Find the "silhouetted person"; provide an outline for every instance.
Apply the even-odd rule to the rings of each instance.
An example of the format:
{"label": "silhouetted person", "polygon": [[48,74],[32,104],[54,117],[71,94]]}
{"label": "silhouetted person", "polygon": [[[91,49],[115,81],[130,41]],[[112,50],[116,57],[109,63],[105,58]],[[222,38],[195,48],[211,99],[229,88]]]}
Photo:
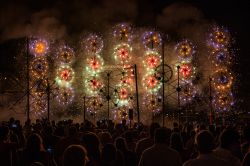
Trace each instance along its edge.
{"label": "silhouetted person", "polygon": [[101,155],[101,166],[124,166],[124,159],[121,152],[117,150],[113,144],[107,144],[103,147]]}
{"label": "silhouetted person", "polygon": [[244,141],[241,146],[241,150],[244,157],[250,148],[250,126],[247,126],[243,131]]}
{"label": "silhouetted person", "polygon": [[9,137],[9,128],[6,126],[0,126],[0,165],[7,165],[5,166],[12,165],[16,165],[17,163],[17,154],[16,152],[17,148],[17,144],[10,142]]}
{"label": "silhouetted person", "polygon": [[240,137],[237,131],[233,129],[227,129],[223,131],[220,136],[220,143],[219,147],[214,150],[214,154],[219,158],[229,162],[230,163],[234,166],[240,166],[241,164],[240,159],[234,154],[240,153],[240,144],[239,139]]}
{"label": "silhouetted person", "polygon": [[155,142],[153,146],[143,151],[139,164],[139,166],[181,166],[181,160],[180,156],[178,152],[168,147],[171,131],[170,129],[162,128],[158,128],[155,132]]}
{"label": "silhouetted person", "polygon": [[186,146],[185,146],[188,152],[187,152],[189,155],[190,158],[192,155],[192,154],[196,153],[195,144],[195,139],[196,133],[193,129],[190,133],[190,137],[186,143]]}
{"label": "silhouetted person", "polygon": [[115,145],[118,151],[119,149],[122,153],[124,157],[125,166],[135,166],[136,164],[136,154],[131,151],[127,148],[126,140],[124,138],[120,137],[118,137],[115,141]]}
{"label": "silhouetted person", "polygon": [[88,160],[87,156],[87,152],[85,148],[83,146],[79,145],[70,145],[70,146],[66,148],[63,154],[63,166],[85,166]]}
{"label": "silhouetted person", "polygon": [[90,132],[88,133],[83,135],[82,140],[85,148],[87,149],[89,161],[87,164],[87,166],[96,166],[100,165],[100,155],[101,157],[100,148],[100,142],[96,134]]}
{"label": "silhouetted person", "polygon": [[185,166],[228,166],[229,164],[227,162],[216,157],[212,154],[212,151],[214,147],[214,139],[212,135],[209,131],[205,130],[203,130],[199,132],[196,137],[196,143],[199,154],[197,158],[189,160],[182,165]]}
{"label": "silhouetted person", "polygon": [[156,129],[160,127],[161,126],[157,123],[152,123],[150,126],[149,132],[149,136],[148,138],[144,138],[138,141],[136,145],[135,151],[139,161],[140,158],[142,153],[142,152],[146,149],[150,147],[154,144],[154,133]]}
{"label": "silhouetted person", "polygon": [[98,134],[99,138],[102,145],[103,146],[104,146],[108,143],[112,143],[113,142],[111,134],[108,132],[101,132],[99,133]]}
{"label": "silhouetted person", "polygon": [[182,138],[180,134],[181,133],[177,133],[175,132],[171,134],[170,141],[170,148],[171,148],[179,152],[180,155],[183,163],[184,162],[188,159],[188,157],[187,151],[188,150],[184,149]]}
{"label": "silhouetted person", "polygon": [[74,144],[81,145],[82,143],[79,138],[78,136],[78,132],[75,126],[70,126],[69,129],[69,135],[67,137],[63,138],[62,139],[58,141],[57,146],[56,144],[55,156],[57,160],[57,163],[60,163],[61,161],[64,150],[69,146]]}
{"label": "silhouetted person", "polygon": [[28,138],[26,147],[22,153],[22,159],[21,157],[22,165],[27,165],[27,166],[34,162],[39,162],[47,166],[48,164],[49,166],[49,156],[44,149],[42,139],[38,134],[31,134]]}
{"label": "silhouetted person", "polygon": [[248,154],[247,152],[243,160],[242,165],[243,166],[250,166],[250,148]]}

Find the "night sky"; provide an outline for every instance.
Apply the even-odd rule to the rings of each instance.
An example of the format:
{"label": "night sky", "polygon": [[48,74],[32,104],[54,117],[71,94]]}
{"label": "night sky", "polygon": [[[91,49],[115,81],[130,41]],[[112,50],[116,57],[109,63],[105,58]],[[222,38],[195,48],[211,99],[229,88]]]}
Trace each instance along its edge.
{"label": "night sky", "polygon": [[[250,63],[249,46],[250,32],[249,21],[250,1],[232,0],[187,0],[183,1],[177,0],[110,0],[103,1],[99,0],[21,0],[12,0],[10,1],[0,1],[0,72],[2,73],[7,71],[11,72],[15,72],[12,67],[14,61],[14,57],[17,52],[16,48],[21,38],[25,37],[29,31],[38,30],[43,33],[47,31],[55,32],[55,37],[59,39],[66,36],[77,37],[83,30],[96,31],[102,33],[105,27],[124,21],[130,21],[136,26],[143,26],[160,27],[159,29],[166,31],[160,26],[168,23],[159,22],[159,18],[163,15],[166,8],[175,10],[177,17],[180,17],[180,21],[185,14],[178,11],[179,7],[185,5],[191,6],[191,10],[190,18],[184,19],[184,22],[192,23],[198,19],[192,18],[192,14],[199,19],[198,21],[205,20],[211,22],[215,22],[228,27],[233,36],[236,41],[234,45],[236,49],[236,63],[233,69],[238,74],[237,79],[239,80],[238,89],[238,94],[248,108],[250,108],[250,89],[250,73],[248,68]],[[175,25],[167,29],[166,33],[174,34],[171,30]],[[178,23],[177,28],[183,24]]]}

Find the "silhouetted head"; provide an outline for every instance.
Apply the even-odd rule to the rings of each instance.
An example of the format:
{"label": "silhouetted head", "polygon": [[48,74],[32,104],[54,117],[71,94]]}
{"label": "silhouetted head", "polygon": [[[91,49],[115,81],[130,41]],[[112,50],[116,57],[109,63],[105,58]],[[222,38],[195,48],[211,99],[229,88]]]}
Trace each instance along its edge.
{"label": "silhouetted head", "polygon": [[83,135],[82,140],[84,144],[86,149],[87,149],[88,155],[93,157],[97,159],[101,158],[100,157],[100,151],[99,146],[100,148],[100,142],[96,134],[92,133],[93,132],[88,132],[88,133]]}
{"label": "silhouetted head", "polygon": [[102,152],[102,154],[101,159],[103,163],[112,163],[110,162],[115,161],[116,157],[116,149],[114,145],[112,144],[107,144],[103,147]]}
{"label": "silhouetted head", "polygon": [[244,129],[243,134],[246,141],[250,142],[250,126],[248,126]]}
{"label": "silhouetted head", "polygon": [[70,145],[70,146],[66,148],[63,154],[63,166],[85,166],[87,161],[88,161],[87,155],[87,151],[86,150],[83,146],[79,145]]}
{"label": "silhouetted head", "polygon": [[199,152],[199,153],[204,154],[211,153],[214,147],[214,138],[210,132],[206,130],[203,130],[199,132],[196,137],[195,142],[197,146],[197,148]]}
{"label": "silhouetted head", "polygon": [[157,123],[153,122],[150,126],[150,137],[153,137],[156,129],[159,128],[160,128],[160,127],[159,123]]}
{"label": "silhouetted head", "polygon": [[78,132],[76,127],[74,126],[70,126],[69,131],[69,136],[73,137],[71,136],[77,136]]}
{"label": "silhouetted head", "polygon": [[104,147],[107,143],[112,143],[112,137],[110,133],[108,132],[101,132],[99,135],[100,142],[101,142]]}
{"label": "silhouetted head", "polygon": [[127,149],[127,144],[125,139],[121,137],[118,137],[115,141],[115,145],[117,149],[122,151],[124,151],[122,152],[127,151],[128,147]]}
{"label": "silhouetted head", "polygon": [[180,134],[176,132],[175,132],[171,134],[170,141],[170,147],[178,151],[184,150],[183,149],[183,142]]}
{"label": "silhouetted head", "polygon": [[26,147],[28,151],[33,152],[39,152],[41,150],[42,146],[42,137],[41,139],[40,135],[34,133],[30,135],[27,140],[27,145]]}
{"label": "silhouetted head", "polygon": [[171,130],[167,128],[157,128],[155,132],[155,137],[154,135],[155,143],[158,144],[169,144],[169,139],[171,134]]}
{"label": "silhouetted head", "polygon": [[240,138],[239,134],[236,130],[232,129],[227,129],[223,131],[220,136],[220,146],[225,149],[231,149],[231,147],[233,147],[235,145],[239,145],[239,138]]}

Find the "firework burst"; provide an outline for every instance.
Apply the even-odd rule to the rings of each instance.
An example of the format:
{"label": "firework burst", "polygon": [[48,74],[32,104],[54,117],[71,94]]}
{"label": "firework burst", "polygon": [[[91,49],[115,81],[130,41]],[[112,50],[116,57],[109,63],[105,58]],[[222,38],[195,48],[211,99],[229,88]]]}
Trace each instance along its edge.
{"label": "firework burst", "polygon": [[102,51],[103,47],[103,41],[101,37],[95,34],[91,34],[87,36],[85,40],[85,42],[83,42],[83,45],[85,45],[85,48],[88,54],[98,54]]}
{"label": "firework burst", "polygon": [[215,49],[219,49],[228,47],[230,44],[231,37],[229,31],[226,29],[222,27],[220,27],[216,26],[212,28],[211,33],[209,33],[208,38],[208,45]]}
{"label": "firework burst", "polygon": [[122,24],[116,24],[118,25],[114,26],[113,35],[117,40],[120,40],[130,42],[132,38],[132,29],[131,25],[124,23],[120,23]]}
{"label": "firework burst", "polygon": [[37,57],[39,56],[43,56],[46,55],[49,49],[49,45],[47,41],[44,39],[36,39],[38,40],[34,40],[30,41],[29,46],[29,50],[31,54]]}
{"label": "firework burst", "polygon": [[49,68],[47,60],[45,57],[36,57],[38,58],[34,58],[31,62],[30,67],[31,75],[34,80],[34,78],[37,79],[41,79],[45,77],[46,75],[47,77],[48,72],[48,68]]}
{"label": "firework burst", "polygon": [[161,36],[158,32],[152,31],[146,31],[142,36],[142,41],[145,48],[145,49],[152,50],[159,49],[159,48],[162,44],[162,40]]}
{"label": "firework burst", "polygon": [[73,49],[65,45],[62,46],[58,48],[60,49],[57,51],[57,57],[58,61],[65,64],[69,64],[73,62],[75,54],[74,56],[74,52]]}
{"label": "firework burst", "polygon": [[180,42],[175,46],[175,51],[177,55],[181,61],[190,61],[195,53],[196,53],[196,51],[195,47],[191,41],[187,40],[184,40]]}

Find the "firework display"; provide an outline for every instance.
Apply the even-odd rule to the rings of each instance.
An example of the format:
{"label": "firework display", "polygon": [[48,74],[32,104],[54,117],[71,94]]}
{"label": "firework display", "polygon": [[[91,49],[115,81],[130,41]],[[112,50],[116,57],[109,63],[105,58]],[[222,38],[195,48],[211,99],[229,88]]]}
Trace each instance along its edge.
{"label": "firework display", "polygon": [[181,62],[183,63],[178,64],[180,68],[179,67],[180,76],[183,80],[187,80],[193,77],[193,75],[195,72],[195,70],[191,63]]}
{"label": "firework display", "polygon": [[159,51],[160,46],[162,45],[162,39],[160,33],[159,33],[155,31],[147,31],[143,33],[142,38],[142,42],[144,46],[145,49],[145,53],[143,58],[143,62],[144,68],[146,71],[143,77],[142,82],[144,88],[146,92],[144,95],[144,105],[150,106],[145,110],[147,110],[151,111],[155,113],[160,111],[160,109],[159,105],[156,100],[159,100],[156,98],[159,98],[158,93],[160,89],[162,86],[162,82],[160,74],[156,69],[161,65],[162,65],[162,58],[158,51]]}
{"label": "firework display", "polygon": [[49,50],[49,45],[47,41],[47,40],[40,38],[38,39],[34,39],[30,40],[29,45],[29,51],[32,56],[33,54],[33,56],[30,62],[30,68],[29,66],[30,76],[30,93],[32,105],[31,110],[32,113],[34,117],[44,116],[44,111],[45,113],[47,108],[46,93],[46,87],[47,85],[45,80],[48,78],[49,66],[47,58],[47,54]]}
{"label": "firework display", "polygon": [[87,99],[87,104],[86,102],[87,110],[88,112],[92,113],[96,113],[101,110],[101,109],[103,105],[103,101],[101,97],[99,96],[92,96],[88,98]]}
{"label": "firework display", "polygon": [[93,95],[93,94],[97,94],[101,89],[103,86],[103,84],[101,80],[100,79],[100,78],[93,76],[89,79],[86,79],[85,86],[87,90],[88,94]]}
{"label": "firework display", "polygon": [[231,110],[234,104],[234,100],[233,95],[231,91],[233,87],[234,79],[233,73],[230,70],[230,66],[232,62],[232,56],[230,52],[231,38],[231,36],[228,30],[223,27],[215,26],[214,26],[208,36],[207,43],[211,50],[210,59],[211,59],[215,69],[212,73],[212,83],[214,91],[213,98],[213,104],[215,111],[221,112]]}
{"label": "firework display", "polygon": [[100,91],[104,86],[103,82],[99,75],[103,70],[104,63],[103,59],[100,55],[103,48],[103,41],[101,37],[96,35],[97,34],[91,34],[86,38],[85,42],[86,56],[85,66],[86,66],[84,71],[83,72],[84,79],[83,81],[85,89],[85,93],[89,96],[87,99],[87,104],[86,102],[87,110],[88,112],[95,115],[101,109],[103,105],[103,101],[101,95],[100,96]]}
{"label": "firework display", "polygon": [[160,47],[162,43],[162,39],[160,34],[158,32],[152,31],[147,31],[143,34],[142,39],[142,41],[145,48],[150,50],[154,50],[159,48]]}
{"label": "firework display", "polygon": [[132,52],[132,47],[129,46],[131,45],[124,43],[117,45],[114,49],[114,54],[113,52],[116,61],[119,61],[117,62],[123,64],[121,65],[127,64],[131,61],[132,55],[131,56]]}
{"label": "firework display", "polygon": [[143,101],[143,105],[144,105],[146,110],[151,111],[154,113],[158,113],[162,110],[160,109],[162,102],[162,97],[156,93],[154,94],[146,94],[144,97]]}
{"label": "firework display", "polygon": [[197,98],[200,94],[199,88],[195,85],[193,83],[183,82],[180,86],[182,90],[180,94],[181,105],[182,104],[184,105],[189,103],[193,101],[196,96]]}
{"label": "firework display", "polygon": [[85,48],[88,54],[97,54],[101,52],[103,48],[103,42],[102,38],[95,34],[91,34],[88,36],[87,37],[84,43],[82,44],[85,45]]}
{"label": "firework display", "polygon": [[102,70],[104,63],[103,59],[102,58],[102,57],[97,54],[98,55],[95,55],[91,57],[87,58],[87,62],[86,69],[87,72],[93,75],[94,74],[100,73]]}
{"label": "firework display", "polygon": [[56,97],[57,101],[61,104],[59,105],[65,106],[69,105],[71,102],[72,104],[72,102],[74,98],[74,91],[72,87],[68,88],[61,88],[57,91],[57,95]]}
{"label": "firework display", "polygon": [[195,48],[191,41],[187,40],[184,40],[180,42],[175,46],[175,51],[180,60],[186,61],[190,61],[192,58],[192,56],[196,53],[196,49]]}
{"label": "firework display", "polygon": [[231,65],[232,57],[230,55],[229,51],[226,49],[216,49],[214,50],[213,50],[211,55],[212,61],[213,64],[217,67],[223,66],[227,66]]}
{"label": "firework display", "polygon": [[224,91],[228,90],[232,87],[233,79],[232,73],[230,72],[226,69],[219,69],[215,71],[212,77],[214,88],[219,91]]}
{"label": "firework display", "polygon": [[31,62],[30,67],[31,75],[33,78],[40,79],[44,78],[47,75],[48,71],[48,63],[45,57],[36,57],[38,58],[34,58]]}
{"label": "firework display", "polygon": [[232,92],[228,91],[226,92],[219,92],[214,95],[213,99],[213,103],[215,107],[216,111],[222,112],[223,111],[229,111],[234,104],[234,100]]}
{"label": "firework display", "polygon": [[113,36],[118,40],[120,40],[130,42],[132,37],[132,29],[131,25],[124,23],[120,23],[122,24],[116,24],[118,25],[114,26]]}
{"label": "firework display", "polygon": [[124,85],[132,88],[132,87],[134,83],[133,79],[133,75],[128,76],[130,75],[128,75],[121,78],[121,84],[123,84]]}
{"label": "firework display", "polygon": [[148,73],[144,76],[143,81],[143,86],[144,86],[146,91],[149,93],[155,93],[161,88],[162,84],[157,78],[154,74]]}
{"label": "firework display", "polygon": [[128,106],[131,99],[133,99],[132,94],[132,89],[130,87],[123,84],[119,84],[119,86],[118,84],[114,91],[114,100],[115,100],[114,102],[119,106]]}
{"label": "firework display", "polygon": [[35,40],[32,40],[29,44],[29,50],[32,55],[37,56],[42,56],[46,55],[49,49],[49,45],[47,41],[44,39],[39,39]]}
{"label": "firework display", "polygon": [[68,65],[61,65],[57,71],[57,75],[56,80],[57,84],[61,87],[70,87],[72,83],[72,82],[74,79],[74,72],[72,68]]}
{"label": "firework display", "polygon": [[33,94],[31,100],[32,105],[31,106],[31,111],[36,118],[39,117],[45,116],[43,115],[46,113],[47,109],[47,102],[44,95],[41,95],[37,96]]}
{"label": "firework display", "polygon": [[125,120],[128,119],[128,115],[129,107],[125,106],[120,106],[122,107],[117,107],[112,111],[113,113],[113,118],[118,122],[120,122],[125,119]]}
{"label": "firework display", "polygon": [[57,60],[62,63],[67,64],[69,64],[73,62],[74,58],[74,53],[73,49],[72,49],[69,47],[65,45],[61,46],[57,52]]}
{"label": "firework display", "polygon": [[[216,26],[212,28],[206,40],[207,48],[201,47],[203,42],[196,40],[192,41],[186,38],[177,41],[177,44],[167,43],[163,44],[162,33],[155,31],[132,30],[132,26],[125,23],[114,25],[111,34],[103,40],[102,37],[92,33],[82,40],[80,46],[74,45],[70,48],[67,44],[60,45],[64,41],[57,41],[53,42],[53,48],[44,38],[29,41],[29,53],[32,55],[29,62],[30,86],[30,92],[32,104],[32,111],[37,113],[37,115],[42,115],[48,108],[46,93],[48,81],[55,82],[56,88],[51,87],[51,102],[54,98],[59,102],[50,106],[59,105],[65,107],[64,112],[76,103],[82,106],[84,105],[78,101],[78,95],[84,95],[86,98],[86,107],[88,112],[100,115],[108,109],[113,111],[113,117],[120,120],[128,118],[128,110],[132,109],[136,110],[134,102],[138,93],[138,104],[144,110],[150,113],[152,112],[155,117],[159,115],[164,107],[163,104],[163,97],[159,95],[163,90],[163,82],[165,86],[165,95],[172,95],[169,100],[164,100],[171,109],[175,109],[178,103],[178,108],[186,107],[197,104],[201,97],[207,96],[207,91],[211,91],[210,98],[203,102],[210,101],[213,108],[219,112],[227,111],[231,110],[235,102],[233,91],[237,75],[229,68],[233,66],[234,55],[231,49],[231,35],[225,28]],[[209,76],[211,85],[206,81]],[[163,57],[164,49],[167,56]],[[166,76],[170,70],[171,76]],[[195,43],[200,43],[196,47]],[[138,112],[134,112],[135,117]],[[209,56],[206,54],[209,50]]]}
{"label": "firework display", "polygon": [[226,29],[222,27],[214,26],[208,36],[208,45],[214,49],[218,49],[225,48],[230,46],[230,34],[227,29]]}
{"label": "firework display", "polygon": [[143,62],[144,66],[148,69],[146,70],[155,70],[155,68],[159,66],[161,64],[162,60],[161,56],[155,51],[147,51],[144,57],[145,57]]}

